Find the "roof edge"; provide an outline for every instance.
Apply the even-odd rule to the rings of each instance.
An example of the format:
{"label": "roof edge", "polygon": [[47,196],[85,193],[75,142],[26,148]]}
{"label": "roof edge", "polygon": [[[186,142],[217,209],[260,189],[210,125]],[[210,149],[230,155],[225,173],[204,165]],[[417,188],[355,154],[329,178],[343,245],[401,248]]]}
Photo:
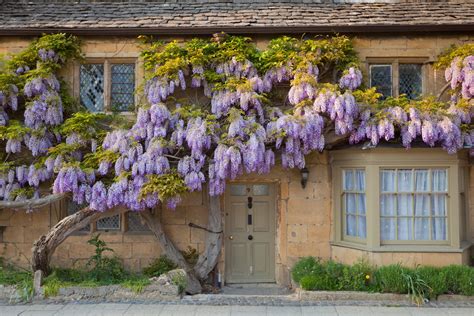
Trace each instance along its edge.
{"label": "roof edge", "polygon": [[399,25],[352,25],[330,26],[287,26],[265,27],[244,26],[226,27],[163,27],[159,28],[139,27],[118,27],[96,28],[92,27],[82,28],[69,28],[65,27],[51,28],[26,28],[4,29],[0,28],[0,36],[36,36],[45,33],[54,33],[63,32],[78,35],[101,36],[126,36],[149,35],[207,35],[219,32],[238,34],[290,34],[313,33],[323,34],[336,33],[399,33],[403,32],[408,33],[449,32],[474,32],[474,23],[470,24],[431,24],[415,25],[411,24]]}

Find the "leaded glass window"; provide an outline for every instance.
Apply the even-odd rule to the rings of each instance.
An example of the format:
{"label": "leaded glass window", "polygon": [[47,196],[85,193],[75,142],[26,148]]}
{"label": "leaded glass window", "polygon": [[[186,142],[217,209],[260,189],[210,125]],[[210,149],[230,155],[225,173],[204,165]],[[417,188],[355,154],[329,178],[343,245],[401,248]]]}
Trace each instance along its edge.
{"label": "leaded glass window", "polygon": [[120,215],[115,215],[113,216],[100,219],[96,222],[96,226],[97,230],[120,230]]}
{"label": "leaded glass window", "polygon": [[382,94],[385,97],[392,96],[392,65],[370,65],[370,87],[376,87],[378,92]]}
{"label": "leaded glass window", "polygon": [[[87,206],[85,205],[80,205],[71,200],[69,200],[67,206],[67,216],[72,215],[74,214],[83,208]],[[89,232],[90,230],[90,225],[86,225],[86,226],[78,230],[80,232]]]}
{"label": "leaded glass window", "polygon": [[415,99],[421,96],[422,90],[422,64],[399,64],[399,95],[404,94],[410,99]]}
{"label": "leaded glass window", "polygon": [[144,232],[149,231],[149,228],[145,225],[147,224],[142,223],[140,215],[136,212],[131,211],[127,213],[128,225],[128,231],[137,232]]}
{"label": "leaded glass window", "polygon": [[112,110],[119,111],[128,111],[133,110],[134,102],[135,78],[135,64],[111,64],[111,104]]}
{"label": "leaded glass window", "polygon": [[80,98],[81,104],[85,106],[89,110],[93,112],[104,111],[104,64],[84,64],[80,66]]}

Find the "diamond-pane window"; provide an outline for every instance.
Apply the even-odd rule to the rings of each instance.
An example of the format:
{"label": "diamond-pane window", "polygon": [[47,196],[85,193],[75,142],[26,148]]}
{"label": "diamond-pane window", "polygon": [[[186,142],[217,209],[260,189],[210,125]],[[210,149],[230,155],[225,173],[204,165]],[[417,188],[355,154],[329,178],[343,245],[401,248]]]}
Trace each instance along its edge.
{"label": "diamond-pane window", "polygon": [[146,224],[142,223],[141,220],[140,215],[136,212],[132,211],[127,213],[128,225],[128,231],[137,232],[141,232],[150,231]]}
{"label": "diamond-pane window", "polygon": [[104,111],[104,64],[84,64],[80,66],[80,100],[83,105],[89,110],[93,112]]}
{"label": "diamond-pane window", "polygon": [[370,65],[370,87],[376,87],[378,92],[382,94],[385,97],[392,96],[392,65]]}
{"label": "diamond-pane window", "polygon": [[410,99],[416,99],[421,95],[422,91],[422,64],[399,64],[399,95],[404,94]]}
{"label": "diamond-pane window", "polygon": [[[67,206],[67,214],[68,216],[74,214],[87,205],[80,205],[70,200],[69,199]],[[90,225],[88,225],[78,230],[80,232],[89,232],[90,230]]]}
{"label": "diamond-pane window", "polygon": [[111,64],[111,105],[113,110],[118,111],[128,111],[133,110],[134,102],[135,78],[135,64]]}
{"label": "diamond-pane window", "polygon": [[114,216],[103,218],[101,219],[96,222],[97,228],[97,230],[120,230],[120,215],[116,215]]}

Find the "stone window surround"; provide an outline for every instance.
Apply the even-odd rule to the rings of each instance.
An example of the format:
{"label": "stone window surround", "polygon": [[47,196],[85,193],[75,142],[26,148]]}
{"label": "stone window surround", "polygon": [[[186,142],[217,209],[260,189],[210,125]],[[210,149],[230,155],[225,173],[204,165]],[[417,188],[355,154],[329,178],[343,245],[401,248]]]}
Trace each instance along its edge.
{"label": "stone window surround", "polygon": [[366,64],[367,86],[371,87],[370,80],[371,80],[370,71],[370,66],[376,64],[380,64],[391,65],[392,85],[392,97],[399,97],[399,64],[422,64],[422,95],[426,95],[428,92],[427,82],[429,82],[428,73],[429,73],[427,68],[431,63],[428,57],[366,57]]}
{"label": "stone window surround", "polygon": [[[449,155],[440,148],[413,148],[408,152],[403,148],[398,149],[392,148],[377,148],[368,150],[347,149],[332,151],[331,153],[333,204],[333,214],[335,224],[331,244],[341,246],[374,252],[462,252],[471,246],[471,242],[462,240],[464,230],[469,231],[468,223],[462,223],[461,210],[466,208],[460,207],[461,195],[468,196],[465,192],[466,183],[469,183],[464,175],[469,174],[463,170],[468,166],[466,152],[461,152],[455,155]],[[380,183],[379,171],[384,168],[397,168],[438,167],[447,169],[449,190],[448,195],[448,208],[447,241],[415,241],[411,240],[405,241],[399,241],[381,242],[380,237],[379,187]],[[341,209],[342,179],[342,172],[343,168],[364,168],[366,173],[367,239],[344,238],[343,229],[343,222]]]}
{"label": "stone window surround", "polygon": [[[125,54],[125,56],[116,56],[109,54],[102,54],[98,53],[94,54],[87,54],[82,62],[76,62],[74,65],[74,82],[73,93],[76,98],[80,100],[80,64],[104,64],[104,105],[105,113],[111,113],[111,86],[112,82],[111,75],[111,65],[116,64],[135,64],[135,88],[139,87],[141,83],[140,77],[142,65],[142,61],[138,57],[133,54]],[[139,104],[140,100],[137,94],[134,95],[134,102],[135,106]],[[126,115],[135,114],[135,111],[123,111],[119,114]]]}

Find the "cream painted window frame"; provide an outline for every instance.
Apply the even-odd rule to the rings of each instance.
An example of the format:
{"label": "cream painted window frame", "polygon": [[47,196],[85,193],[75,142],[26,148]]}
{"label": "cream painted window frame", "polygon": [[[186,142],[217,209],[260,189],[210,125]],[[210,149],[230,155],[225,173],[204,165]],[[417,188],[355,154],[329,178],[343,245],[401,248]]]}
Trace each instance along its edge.
{"label": "cream painted window frame", "polygon": [[[367,150],[355,149],[348,149],[333,151],[331,153],[333,201],[333,213],[335,225],[332,237],[332,244],[377,252],[391,251],[398,252],[425,252],[436,251],[455,252],[467,245],[461,242],[461,229],[465,229],[465,224],[460,221],[462,187],[460,174],[468,164],[466,151],[461,152],[456,155],[449,155],[440,148],[412,148],[408,152],[403,148],[376,148]],[[446,168],[448,173],[447,240],[443,241],[422,241],[414,240],[406,241],[382,242],[380,235],[380,170],[392,168]],[[350,238],[344,238],[342,211],[342,182],[342,169],[357,168],[366,170],[366,240],[354,240]]]}
{"label": "cream painted window frame", "polygon": [[[430,245],[434,244],[445,245],[449,245],[449,203],[450,192],[449,183],[449,168],[437,166],[421,167],[414,167],[406,166],[399,168],[400,167],[391,168],[383,167],[379,168],[379,177],[381,177],[381,172],[384,170],[395,170],[397,178],[396,188],[394,192],[383,192],[379,186],[379,216],[382,218],[380,207],[380,196],[384,194],[393,194],[398,198],[398,194],[409,194],[413,196],[412,201],[412,206],[413,210],[415,201],[414,196],[416,193],[414,190],[405,192],[398,192],[398,170],[412,170],[413,184],[415,183],[415,174],[414,170],[421,169],[425,169],[429,170],[429,179],[432,180],[432,170],[446,170],[448,182],[448,191],[444,193],[440,192],[434,192],[430,189],[429,191],[418,192],[421,194],[425,194],[429,195],[430,207],[431,205],[431,196],[438,194],[445,194],[447,198],[445,207],[447,216],[433,216],[430,211],[430,216],[418,216],[413,214],[412,216],[400,216],[396,215],[392,216],[384,216],[387,218],[393,218],[396,220],[401,217],[409,218],[413,218],[413,232],[414,234],[415,219],[421,217],[425,217],[429,219],[430,229],[429,227],[430,238],[432,237],[431,232],[432,218],[437,217],[446,217],[446,240],[415,240],[417,239],[401,240],[397,239],[393,240],[380,240],[381,244],[386,245],[413,244],[420,245],[425,244]],[[396,230],[396,235],[398,238],[398,233]],[[432,183],[430,181],[430,188]]]}
{"label": "cream painted window frame", "polygon": [[[366,221],[366,237],[368,228],[367,225],[367,176],[366,171],[364,167],[350,168],[352,167],[343,167],[340,172],[341,180],[340,178],[341,184],[340,195],[337,195],[338,200],[339,198],[340,203],[341,221],[342,225],[341,230],[343,240],[360,244],[366,244],[366,238],[361,238],[357,236],[351,236],[346,234],[346,229],[347,225],[346,218],[346,211],[344,205],[344,195],[345,191],[343,187],[344,185],[344,170],[354,170],[352,171],[360,170],[364,170],[365,182],[365,191],[347,191],[350,193],[354,193],[359,194],[364,193],[366,200],[366,211],[365,215]],[[360,216],[359,213],[359,209],[356,210],[357,214],[356,219]],[[356,204],[358,204],[358,200],[356,197]],[[356,226],[358,228],[358,222]]]}
{"label": "cream painted window frame", "polygon": [[[86,64],[102,64],[104,67],[104,110],[102,113],[112,113],[111,105],[112,95],[111,97],[112,81],[112,65],[117,64],[134,64],[135,68],[135,89],[140,86],[141,83],[139,77],[141,71],[142,63],[140,59],[136,57],[86,57],[84,61],[80,63],[76,63],[74,67],[74,96],[80,101],[80,66]],[[135,92],[134,99],[134,111],[121,111],[120,114],[124,115],[135,114],[140,101],[138,96]]]}
{"label": "cream painted window frame", "polygon": [[391,65],[392,93],[392,97],[399,97],[399,64],[422,64],[422,75],[422,95],[426,95],[428,90],[427,87],[429,81],[428,74],[428,67],[430,63],[428,57],[392,57],[394,58],[386,57],[381,58],[377,57],[368,57],[366,60],[366,70],[368,81],[367,83],[370,88],[371,86],[371,65]]}

